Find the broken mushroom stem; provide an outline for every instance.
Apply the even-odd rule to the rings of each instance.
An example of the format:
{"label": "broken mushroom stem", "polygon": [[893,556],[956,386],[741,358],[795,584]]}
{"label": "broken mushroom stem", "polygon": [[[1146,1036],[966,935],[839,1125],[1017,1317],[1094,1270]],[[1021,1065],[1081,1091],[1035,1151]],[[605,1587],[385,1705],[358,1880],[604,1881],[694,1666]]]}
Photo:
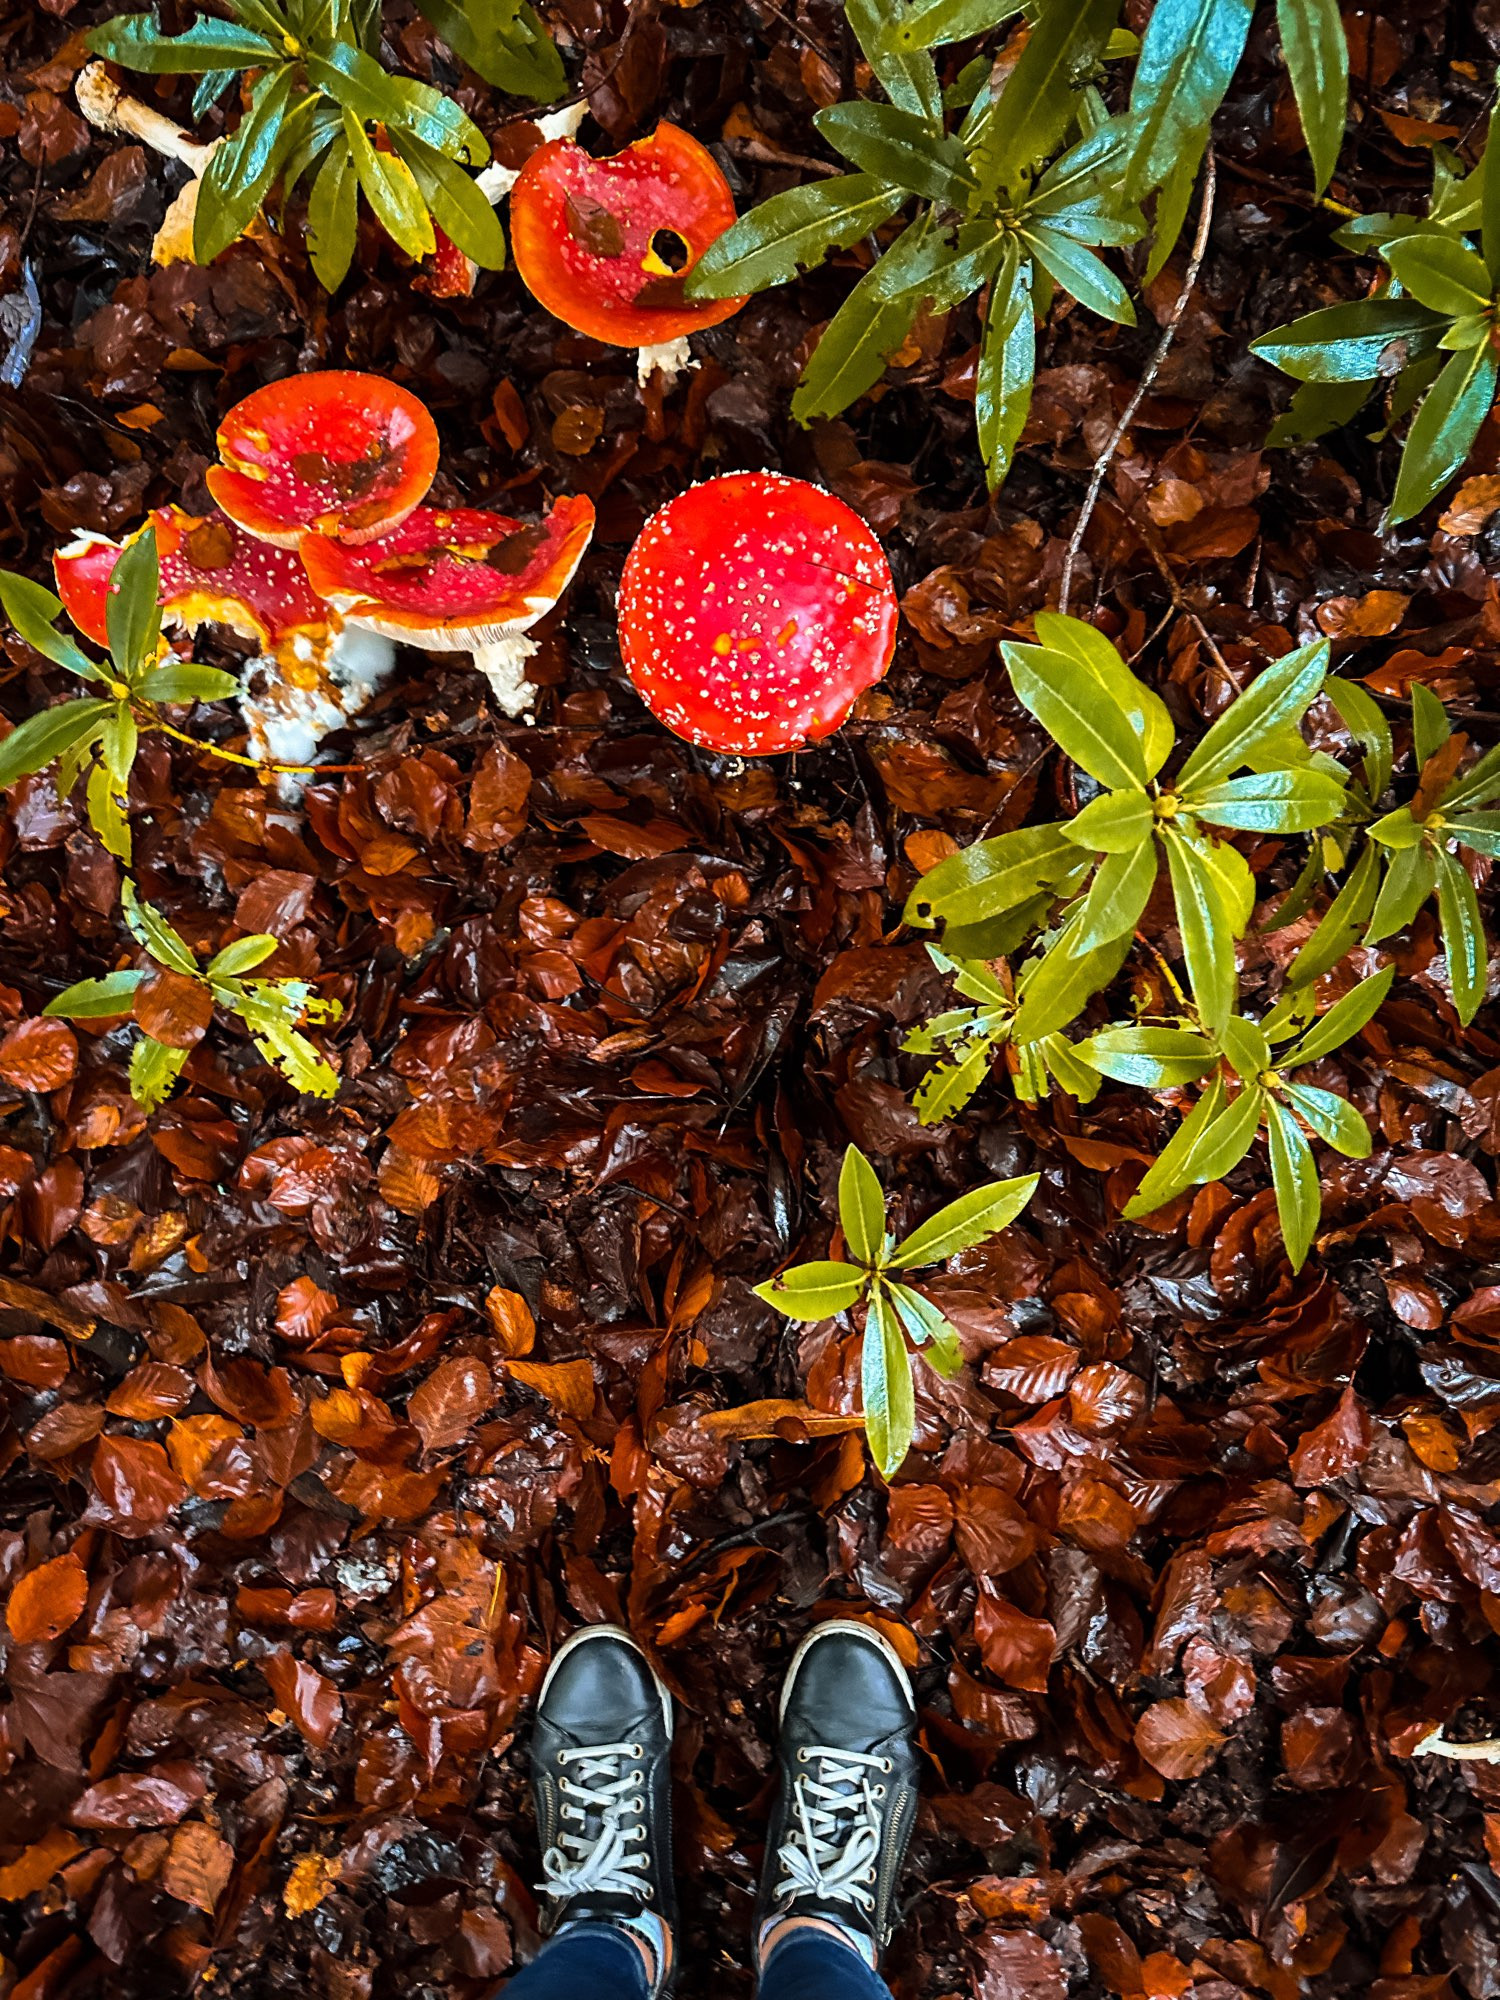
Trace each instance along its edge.
{"label": "broken mushroom stem", "polygon": [[185,165],[196,179],[202,176],[218,142],[196,142],[172,120],[159,111],[122,91],[101,62],[90,62],[78,76],[75,87],[76,100],[86,120],[97,129],[127,135],[138,140],[157,153]]}

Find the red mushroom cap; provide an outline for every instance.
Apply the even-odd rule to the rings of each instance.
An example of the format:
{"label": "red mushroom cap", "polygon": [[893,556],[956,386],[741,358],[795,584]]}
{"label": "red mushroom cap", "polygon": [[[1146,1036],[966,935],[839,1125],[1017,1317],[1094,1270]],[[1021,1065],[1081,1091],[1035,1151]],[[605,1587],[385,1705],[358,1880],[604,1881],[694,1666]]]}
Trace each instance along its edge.
{"label": "red mushroom cap", "polygon": [[[190,629],[206,622],[227,625],[268,648],[293,630],[320,630],[328,624],[328,609],[317,596],[297,555],[254,539],[220,512],[197,518],[174,506],[155,510],[129,540],[155,527],[160,571],[159,601],[168,619]],[[106,603],[114,567],[124,546],[97,536],[84,536],[56,553],[53,560],[59,593],[73,623],[89,638],[107,645]]]}
{"label": "red mushroom cap", "polygon": [[551,609],[571,578],[592,537],[596,512],[584,495],[559,498],[544,521],[530,525],[494,513],[472,509],[417,508],[391,533],[356,548],[321,536],[305,536],[300,551],[314,589],[352,622],[414,645],[434,650],[480,646],[526,628]]}
{"label": "red mushroom cap", "polygon": [[[726,320],[746,302],[741,298],[689,301],[683,297],[683,281],[705,251],[737,218],[732,193],[712,156],[694,137],[665,121],[615,156],[597,161],[571,140],[558,139],[539,147],[524,163],[511,194],[512,247],[517,269],[538,302],[567,325],[602,342],[628,347],[663,343]],[[654,246],[661,231],[674,238],[683,266],[675,269]]]}
{"label": "red mushroom cap", "polygon": [[206,480],[219,506],[237,525],[262,540],[291,549],[309,529],[357,543],[388,533],[422,501],[435,475],[440,450],[436,428],[425,406],[408,391],[380,377],[352,371],[321,371],[284,378],[251,393],[234,406],[220,424],[217,439],[223,465],[209,469]]}
{"label": "red mushroom cap", "polygon": [[626,558],[618,600],[621,651],[627,671],[651,711],[672,731],[707,748],[738,754],[768,754],[794,750],[833,731],[845,720],[858,695],[885,675],[894,651],[899,608],[888,564],[873,532],[849,507],[819,487],[772,472],[744,472],[715,478],[686,490],[651,517]]}

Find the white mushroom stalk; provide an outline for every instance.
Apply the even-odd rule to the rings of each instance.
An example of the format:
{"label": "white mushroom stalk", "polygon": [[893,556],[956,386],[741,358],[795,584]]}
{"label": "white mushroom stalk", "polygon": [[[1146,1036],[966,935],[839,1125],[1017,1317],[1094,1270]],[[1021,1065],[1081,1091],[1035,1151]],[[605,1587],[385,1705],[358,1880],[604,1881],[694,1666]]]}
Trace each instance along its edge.
{"label": "white mushroom stalk", "polygon": [[[269,763],[315,765],[323,740],[362,711],[389,677],[397,655],[393,641],[366,630],[346,626],[321,642],[309,632],[294,632],[271,653],[249,659],[242,673],[239,704],[248,732],[250,753]],[[285,802],[296,803],[309,780],[306,773],[283,772],[276,787]]]}
{"label": "white mushroom stalk", "polygon": [[75,97],[86,120],[98,130],[121,134],[136,139],[158,154],[186,166],[192,177],[170,204],[152,245],[152,260],[159,265],[191,259],[194,220],[201,178],[220,141],[196,142],[173,121],[159,111],[122,91],[101,62],[90,62],[78,76],[75,86]]}
{"label": "white mushroom stalk", "polygon": [[[541,134],[544,142],[575,137],[587,112],[587,101],[582,100],[532,120]],[[520,171],[498,162],[494,162],[476,175],[476,187],[494,207],[511,192]]]}

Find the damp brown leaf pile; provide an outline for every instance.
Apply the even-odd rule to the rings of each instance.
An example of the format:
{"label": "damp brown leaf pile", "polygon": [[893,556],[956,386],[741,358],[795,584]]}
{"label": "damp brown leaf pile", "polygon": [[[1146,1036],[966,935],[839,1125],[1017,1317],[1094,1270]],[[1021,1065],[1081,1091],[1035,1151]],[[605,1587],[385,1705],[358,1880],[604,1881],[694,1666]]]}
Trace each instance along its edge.
{"label": "damp brown leaf pile", "polygon": [[[946,1125],[919,1123],[904,1034],[952,1001],[899,912],[919,873],[974,838],[1076,810],[1065,767],[1011,693],[996,647],[1052,600],[1087,479],[1181,289],[1182,249],[1130,330],[1054,304],[1017,465],[992,507],[974,439],[975,305],[920,321],[885,383],[837,422],[791,426],[792,384],[859,251],[696,337],[701,366],[667,393],[533,304],[509,271],[440,301],[371,228],[331,302],[293,243],[265,230],[208,268],[148,261],[171,188],[159,161],[73,111],[89,4],[0,9],[0,561],[36,576],[76,529],[119,535],[169,500],[202,510],[216,418],[258,383],[313,366],[370,369],[419,393],[444,437],[437,501],[534,518],[558,492],[592,497],[600,530],[565,609],[540,628],[538,725],[504,722],[464,660],[411,653],[300,803],[153,735],[132,780],[137,882],[200,956],[263,930],[281,939],[267,968],[342,1002],[335,1100],[299,1099],[230,1021],[204,1029],[165,976],[148,999],[154,1033],[191,1050],[179,1094],[148,1116],[126,1087],[130,1027],[41,1018],[62,987],[125,963],[117,865],[44,777],[16,786],[0,824],[0,1603],[0,1990],[18,2000],[198,1993],[480,2000],[534,1941],[523,1724],[553,1644],[579,1620],[628,1621],[674,1688],[687,1993],[751,1994],[746,1952],[779,1673],[811,1620],[834,1609],[876,1621],[913,1669],[923,1709],[924,1802],[889,1976],[901,2000],[1489,2000],[1500,1993],[1500,1769],[1415,1754],[1426,1736],[1500,1736],[1500,1031],[1489,1007],[1460,1031],[1430,908],[1399,947],[1393,997],[1329,1077],[1373,1122],[1372,1157],[1328,1166],[1319,1245],[1292,1276],[1262,1155],[1136,1225],[1118,1215],[1178,1118],[1165,1100],[1108,1085],[1092,1103],[1018,1107],[1000,1076]],[[1396,456],[1361,424],[1291,453],[1262,447],[1288,384],[1246,350],[1265,328],[1368,289],[1372,267],[1330,242],[1264,8],[1220,125],[1218,206],[1199,286],[1107,480],[1072,587],[1194,734],[1273,653],[1328,634],[1340,669],[1391,700],[1428,686],[1480,746],[1500,738],[1500,427],[1492,417],[1443,507],[1381,535]],[[815,752],[745,765],[690,748],[652,723],[619,671],[612,606],[623,557],[651,511],[697,477],[764,465],[825,483],[881,534],[905,605],[895,669]],[[833,0],[561,0],[544,10],[611,144],[670,118],[717,148],[743,210],[828,157],[810,122],[854,77],[854,44]],[[751,1292],[785,1262],[828,1254],[839,1160],[851,1141],[878,1163],[898,1232],[981,1180],[1041,1174],[1022,1222],[932,1278],[971,1364],[951,1383],[919,1370],[916,1448],[890,1489],[872,1472],[858,1424],[858,1339],[845,1326],[790,1327]],[[1422,207],[1433,148],[1481,127],[1500,38],[1497,10],[1413,1],[1348,16],[1356,113],[1336,189],[1358,211]],[[406,67],[451,87],[506,158],[529,134],[396,6],[387,25]],[[60,693],[62,677],[13,637],[0,658],[0,710],[12,723]],[[1271,993],[1312,919],[1245,944],[1246,994]],[[1268,908],[1296,865],[1271,839],[1246,845]]]}

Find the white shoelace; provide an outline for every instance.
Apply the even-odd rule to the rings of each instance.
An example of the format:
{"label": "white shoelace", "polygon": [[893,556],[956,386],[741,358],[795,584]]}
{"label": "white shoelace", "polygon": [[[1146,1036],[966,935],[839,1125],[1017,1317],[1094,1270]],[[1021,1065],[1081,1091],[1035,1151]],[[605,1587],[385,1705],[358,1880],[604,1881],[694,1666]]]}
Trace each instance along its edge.
{"label": "white shoelace", "polygon": [[881,1842],[883,1786],[872,1785],[871,1773],[890,1771],[890,1760],[874,1755],[811,1745],[799,1754],[799,1761],[813,1766],[812,1773],[799,1773],[794,1782],[792,1824],[778,1854],[781,1871],[774,1897],[812,1894],[825,1901],[846,1902],[867,1913],[874,1911],[874,1883]]}
{"label": "white shoelace", "polygon": [[561,1820],[572,1824],[560,1826],[555,1843],[542,1857],[543,1881],[536,1886],[541,1892],[564,1900],[579,1895],[620,1895],[644,1903],[650,1894],[649,1857],[645,1847],[643,1750],[639,1744],[613,1743],[560,1751],[557,1762],[573,1774],[561,1778]]}

